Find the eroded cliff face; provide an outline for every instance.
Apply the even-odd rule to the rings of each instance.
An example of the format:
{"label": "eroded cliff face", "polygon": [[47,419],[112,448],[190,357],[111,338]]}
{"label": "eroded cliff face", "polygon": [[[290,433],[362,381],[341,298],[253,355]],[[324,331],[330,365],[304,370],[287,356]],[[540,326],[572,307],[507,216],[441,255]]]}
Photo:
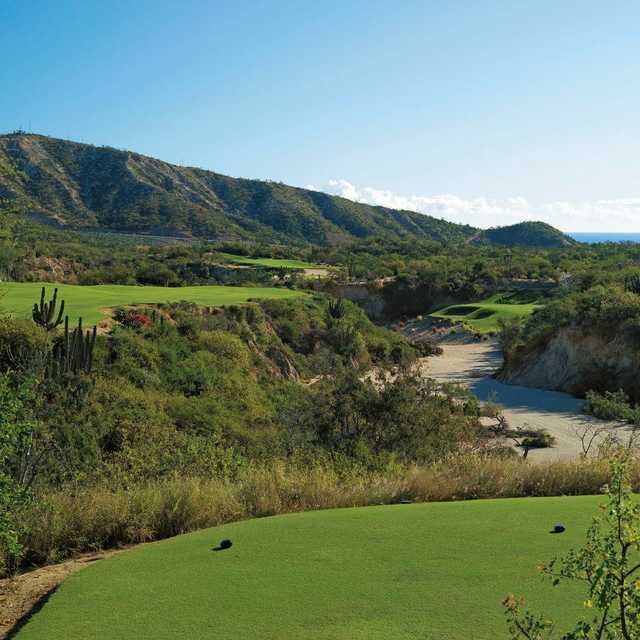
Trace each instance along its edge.
{"label": "eroded cliff face", "polygon": [[623,389],[634,398],[640,398],[640,349],[632,344],[627,336],[619,336],[608,338],[594,334],[586,334],[580,329],[564,328],[559,330],[547,343],[536,349],[517,353],[514,357],[508,358],[498,376],[501,381],[511,384],[561,391],[581,395],[591,389],[603,391]]}

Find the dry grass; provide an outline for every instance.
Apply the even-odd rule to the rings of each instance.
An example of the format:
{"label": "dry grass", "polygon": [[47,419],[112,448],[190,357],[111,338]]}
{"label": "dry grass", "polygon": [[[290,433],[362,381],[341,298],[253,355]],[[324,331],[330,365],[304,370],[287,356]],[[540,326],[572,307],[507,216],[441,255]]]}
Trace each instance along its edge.
{"label": "dry grass", "polygon": [[[165,538],[189,531],[237,520],[297,511],[391,503],[401,500],[438,501],[512,497],[595,494],[600,492],[608,477],[607,461],[600,459],[532,465],[517,459],[494,459],[468,455],[456,457],[429,467],[401,469],[382,473],[364,473],[344,475],[327,468],[298,468],[281,463],[251,469],[237,482],[197,478],[172,478],[121,488],[113,488],[105,484],[86,488],[68,488],[41,497],[25,516],[31,532],[25,541],[27,550],[26,562],[37,565],[55,562],[75,554]],[[634,475],[636,486],[640,486],[640,464],[636,464]]]}

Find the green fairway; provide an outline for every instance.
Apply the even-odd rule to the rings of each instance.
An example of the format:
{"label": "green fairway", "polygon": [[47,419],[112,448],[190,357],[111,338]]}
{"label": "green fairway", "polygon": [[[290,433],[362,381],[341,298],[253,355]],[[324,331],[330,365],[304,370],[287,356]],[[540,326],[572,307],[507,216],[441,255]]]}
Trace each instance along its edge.
{"label": "green fairway", "polygon": [[467,304],[458,304],[450,305],[431,314],[432,317],[447,319],[454,322],[461,321],[468,325],[473,330],[481,333],[485,333],[498,330],[498,319],[507,320],[511,318],[525,317],[541,306],[539,293],[531,292],[499,292],[481,301]]}
{"label": "green fairway", "polygon": [[126,305],[164,303],[186,300],[204,306],[218,306],[243,303],[250,299],[279,298],[288,298],[305,295],[299,292],[283,288],[216,286],[165,287],[143,286],[109,285],[82,286],[45,283],[0,283],[0,312],[9,313],[17,317],[30,318],[34,302],[40,301],[41,286],[46,286],[48,300],[57,286],[59,300],[65,300],[65,310],[72,322],[80,315],[86,324],[94,324],[105,317],[102,309]]}
{"label": "green fairway", "polygon": [[273,268],[298,269],[307,269],[322,268],[322,265],[316,265],[299,260],[291,259],[259,258],[253,258],[221,252],[219,253],[229,262],[236,264],[258,266]]}
{"label": "green fairway", "polygon": [[[254,639],[383,640],[481,640],[507,637],[501,601],[508,593],[525,594],[529,605],[565,625],[585,613],[581,603],[586,597],[579,586],[569,584],[556,588],[539,576],[537,565],[582,543],[588,525],[604,497],[535,498],[389,506],[312,512],[239,522],[135,548],[108,560],[99,562],[69,577],[17,635],[18,640],[189,640],[202,637],[220,640]],[[223,551],[211,550],[221,538],[232,538],[233,548]],[[557,521],[566,525],[568,531],[560,536],[548,532]]]}

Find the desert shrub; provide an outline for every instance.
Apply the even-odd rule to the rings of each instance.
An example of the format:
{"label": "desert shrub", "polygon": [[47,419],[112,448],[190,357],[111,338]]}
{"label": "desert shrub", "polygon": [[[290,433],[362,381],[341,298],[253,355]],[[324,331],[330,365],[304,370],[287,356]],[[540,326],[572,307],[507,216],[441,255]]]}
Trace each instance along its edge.
{"label": "desert shrub", "polygon": [[256,447],[261,448],[260,443],[265,433],[274,427],[273,418],[272,400],[267,398],[255,381],[250,381],[243,386],[237,384],[224,392],[188,397],[177,396],[168,403],[166,411],[178,430],[190,434],[209,438],[213,441],[221,440],[230,446],[255,452]]}
{"label": "desert shrub", "polygon": [[148,262],[141,265],[136,271],[135,276],[138,282],[142,284],[161,286],[176,286],[180,284],[180,279],[174,270],[163,264],[156,262]]}
{"label": "desert shrub", "polygon": [[[152,464],[152,451],[157,441],[163,440],[162,432],[171,430],[172,424],[164,410],[162,396],[151,388],[141,389],[122,377],[105,378],[99,377],[92,385],[84,399],[76,406],[67,408],[59,402],[49,408],[49,415],[42,414],[46,437],[54,439],[57,454],[47,458],[39,485],[55,485],[66,482],[80,480],[92,482],[101,478],[107,466],[115,460],[124,460],[122,453],[133,433],[147,433],[148,442],[141,438],[137,441],[141,448],[136,455]],[[152,436],[149,432],[152,427],[156,433]]]}
{"label": "desert shrub", "polygon": [[412,346],[407,343],[399,343],[392,346],[390,353],[390,357],[393,363],[402,367],[407,367],[416,359],[416,351]]}
{"label": "desert shrub", "polygon": [[182,359],[179,366],[165,373],[164,378],[172,389],[186,396],[198,396],[214,390],[216,383],[221,379],[221,373],[212,367],[217,362],[214,355],[206,351],[199,351]]}
{"label": "desert shrub", "polygon": [[190,397],[177,396],[168,401],[166,410],[178,430],[200,435],[215,437],[221,433],[221,416],[224,416],[224,401],[215,395]]}
{"label": "desert shrub", "polygon": [[388,341],[376,336],[372,336],[366,340],[366,347],[371,357],[374,362],[386,361],[389,357],[391,350],[391,346]]}
{"label": "desert shrub", "polygon": [[192,314],[182,312],[175,315],[177,333],[180,335],[190,339],[194,339],[197,337],[199,329],[197,318]]}
{"label": "desert shrub", "polygon": [[28,414],[26,406],[32,399],[32,386],[28,384],[17,385],[9,376],[4,375],[0,377],[0,576],[16,568],[23,553],[22,541],[26,533],[24,521],[20,517],[28,498],[28,490],[23,473],[24,459],[30,453],[32,436],[35,426]]}
{"label": "desert shrub", "polygon": [[341,319],[335,321],[328,330],[328,341],[340,355],[352,362],[361,365],[369,364],[369,354],[363,337],[353,322],[347,319]]}
{"label": "desert shrub", "polygon": [[506,358],[512,357],[521,342],[522,321],[518,318],[509,318],[511,319],[498,318],[498,338],[501,346]]}
{"label": "desert shrub", "polygon": [[233,478],[246,461],[243,455],[235,449],[220,435],[196,436],[173,429],[166,425],[157,425],[153,423],[145,423],[138,425],[129,422],[119,426],[117,447],[105,460],[101,473],[103,478],[108,478],[117,485],[128,486],[133,483],[157,480],[170,477],[177,473],[193,476],[224,479]]}
{"label": "desert shrub", "polygon": [[345,370],[335,380],[325,379],[316,383],[306,392],[291,400],[292,405],[278,415],[279,421],[284,424],[288,432],[297,433],[300,440],[335,454],[343,455],[369,468],[382,468],[392,460],[407,462],[428,462],[447,455],[474,438],[476,419],[464,415],[463,408],[431,381],[427,381],[408,375],[401,375],[380,385],[374,380],[362,380],[353,370]]}
{"label": "desert shrub", "polygon": [[583,407],[585,412],[596,417],[607,420],[617,420],[626,421],[635,424],[640,424],[640,407],[631,405],[630,400],[626,393],[622,389],[615,392],[606,391],[602,394],[595,391],[588,391],[586,394],[586,399]]}
{"label": "desert shrub", "polygon": [[556,439],[550,434],[542,430],[538,430],[533,432],[523,438],[520,444],[521,447],[526,449],[541,448],[548,448],[554,446]]}
{"label": "desert shrub", "polygon": [[51,337],[46,330],[31,321],[4,317],[0,319],[0,371],[18,371],[24,373],[42,369],[51,347]]}
{"label": "desert shrub", "polygon": [[160,382],[163,359],[156,346],[142,335],[124,328],[117,328],[111,334],[107,342],[105,355],[102,363],[98,360],[96,364],[103,375],[120,375],[130,380],[139,387],[158,386]]}
{"label": "desert shrub", "polygon": [[120,322],[127,327],[137,329],[149,329],[153,324],[152,319],[147,315],[143,313],[134,311],[130,311],[122,315]]}
{"label": "desert shrub", "polygon": [[250,366],[251,355],[244,343],[236,336],[228,332],[217,330],[219,331],[200,331],[195,341],[196,348],[213,354],[222,368],[230,366],[248,370]]}

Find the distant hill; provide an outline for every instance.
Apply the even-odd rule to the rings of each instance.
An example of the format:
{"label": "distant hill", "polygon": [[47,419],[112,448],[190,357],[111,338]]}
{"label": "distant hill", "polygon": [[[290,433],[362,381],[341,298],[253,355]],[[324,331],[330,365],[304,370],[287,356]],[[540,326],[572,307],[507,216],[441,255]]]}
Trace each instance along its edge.
{"label": "distant hill", "polygon": [[487,243],[505,246],[525,246],[546,248],[559,247],[578,244],[575,240],[550,225],[543,222],[533,221],[535,222],[524,222],[508,226],[493,228],[482,231],[470,241],[477,243]]}
{"label": "distant hill", "polygon": [[397,238],[431,238],[437,240],[464,240],[478,230],[417,213],[372,206],[319,192],[266,181],[233,178],[201,169],[177,166],[132,152],[83,144],[30,134],[0,135],[0,197],[17,201],[42,218],[63,224],[123,231],[226,239],[241,238],[265,241],[294,241],[330,244],[374,236]]}
{"label": "distant hill", "polygon": [[555,229],[524,228],[522,232],[517,231],[518,226],[482,231],[471,226],[455,224],[428,215],[359,203],[313,190],[297,188],[274,182],[229,177],[202,169],[178,166],[133,152],[84,144],[32,134],[15,133],[0,136],[0,197],[21,205],[34,219],[63,226],[160,235],[195,237],[222,240],[240,239],[273,242],[294,242],[326,245],[373,237],[393,239],[431,239],[439,241],[477,241],[548,246],[547,237],[563,235]]}

